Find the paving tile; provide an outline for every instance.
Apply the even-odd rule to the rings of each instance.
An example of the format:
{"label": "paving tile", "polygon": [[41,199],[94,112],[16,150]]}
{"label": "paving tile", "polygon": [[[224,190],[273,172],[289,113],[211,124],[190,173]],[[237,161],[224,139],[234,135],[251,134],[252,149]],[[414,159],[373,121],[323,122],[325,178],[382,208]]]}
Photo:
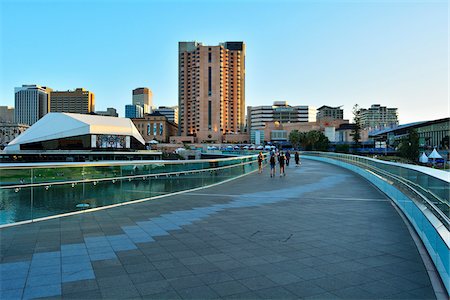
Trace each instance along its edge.
{"label": "paving tile", "polygon": [[135,273],[129,275],[130,278],[134,284],[156,281],[160,281],[165,279],[161,274],[161,273],[155,270],[156,271],[151,271]]}
{"label": "paving tile", "polygon": [[215,299],[219,298],[218,294],[208,286],[198,286],[196,287],[191,287],[186,289],[178,290],[177,291],[178,294],[184,299]]}
{"label": "paving tile", "polygon": [[213,272],[218,271],[220,271],[219,267],[216,266],[211,263],[203,263],[199,264],[189,265],[186,266],[192,273],[197,274],[201,274]]}
{"label": "paving tile", "polygon": [[238,294],[247,292],[251,291],[245,286],[237,281],[228,281],[224,282],[212,284],[208,286],[212,289],[221,297],[226,297],[234,294]]}
{"label": "paving tile", "polygon": [[41,286],[31,287],[27,287],[24,291],[23,295],[23,299],[27,299],[38,298],[56,296],[61,295],[61,285],[59,284],[52,284],[54,285]]}
{"label": "paving tile", "polygon": [[341,298],[348,299],[370,299],[381,298],[379,295],[373,294],[364,289],[363,289],[359,287],[348,287],[350,288],[345,288],[340,290],[336,290],[331,293]]}
{"label": "paving tile", "polygon": [[185,267],[178,267],[176,268],[168,268],[159,270],[162,275],[167,279],[171,279],[184,276],[191,275],[192,273],[190,270]]}
{"label": "paving tile", "polygon": [[176,290],[184,289],[194,287],[201,286],[205,286],[205,284],[201,279],[194,275],[189,275],[187,276],[181,277],[174,279],[169,280],[170,285]]}
{"label": "paving tile", "polygon": [[143,262],[145,263],[133,264],[128,264],[124,265],[124,267],[127,273],[129,274],[145,272],[156,270],[155,266],[149,262],[147,263]]}
{"label": "paving tile", "polygon": [[57,284],[60,284],[62,279],[61,278],[61,273],[55,273],[57,274],[38,275],[34,275],[36,276],[30,275],[27,279],[26,286],[28,287],[45,286]]}
{"label": "paving tile", "polygon": [[21,288],[22,289],[6,290],[0,290],[0,299],[5,300],[12,300],[21,299],[23,294],[23,289]]}
{"label": "paving tile", "polygon": [[171,300],[182,299],[178,293],[174,290],[167,290],[167,291],[150,295],[143,295],[142,298],[145,299],[169,299]]}
{"label": "paving tile", "polygon": [[226,273],[219,271],[221,272],[214,272],[199,274],[196,275],[200,280],[208,285],[216,283],[219,283],[228,281],[232,281],[234,280],[231,276]]}
{"label": "paving tile", "polygon": [[138,291],[134,286],[130,285],[131,286],[127,285],[125,286],[111,287],[105,288],[101,288],[100,291],[103,298],[108,299],[119,299],[136,298],[140,297],[140,295]]}
{"label": "paving tile", "polygon": [[115,265],[113,266],[109,266],[100,268],[100,267],[94,269],[95,276],[98,278],[111,277],[125,275],[127,275],[127,273],[123,266],[119,265]]}
{"label": "paving tile", "polygon": [[279,273],[275,273],[266,275],[267,278],[276,283],[280,285],[284,285],[296,282],[302,281],[301,277],[300,279],[299,277],[287,272],[281,272]]}
{"label": "paving tile", "polygon": [[97,283],[100,289],[102,289],[110,287],[115,287],[125,285],[133,285],[132,281],[128,275],[120,275],[118,276],[113,276],[107,277],[97,278]]}
{"label": "paving tile", "polygon": [[117,258],[116,254],[113,252],[103,252],[105,253],[101,253],[91,254],[89,255],[92,262],[93,261],[106,260],[113,259]]}
{"label": "paving tile", "polygon": [[70,282],[82,280],[94,279],[95,277],[94,271],[92,269],[90,270],[82,270],[69,273],[63,273],[62,276],[62,282],[67,283],[65,282]]}
{"label": "paving tile", "polygon": [[253,291],[277,286],[278,285],[266,277],[264,276],[256,276],[258,277],[253,277],[241,279],[238,281],[241,283],[251,290],[253,290]]}
{"label": "paving tile", "polygon": [[90,299],[97,300],[102,298],[102,294],[101,294],[100,290],[96,289],[95,290],[79,291],[80,292],[68,293],[64,293],[63,298],[66,299]]}
{"label": "paving tile", "polygon": [[77,293],[85,291],[97,290],[98,289],[98,285],[96,280],[92,279],[93,280],[83,280],[71,282],[63,283],[62,286],[62,291],[65,298],[66,294]]}
{"label": "paving tile", "polygon": [[77,262],[79,263],[63,264],[62,265],[62,273],[71,273],[79,271],[90,270],[92,270],[92,266],[90,262]]}
{"label": "paving tile", "polygon": [[258,297],[258,299],[298,299],[298,296],[297,296],[286,289],[280,286],[276,287],[274,287],[263,289],[258,290],[254,293],[256,293]]}
{"label": "paving tile", "polygon": [[143,283],[135,284],[136,289],[139,291],[140,295],[144,296],[158,294],[167,292],[173,290],[168,281],[164,280],[160,280],[158,281],[145,282]]}
{"label": "paving tile", "polygon": [[316,295],[325,293],[326,291],[323,289],[312,283],[308,282],[297,282],[295,283],[289,284],[284,286],[287,290],[296,295],[299,297],[303,298]]}
{"label": "paving tile", "polygon": [[0,282],[0,290],[3,291],[21,289],[23,289],[25,286],[26,281],[26,277],[10,279],[4,278],[2,276],[2,280]]}

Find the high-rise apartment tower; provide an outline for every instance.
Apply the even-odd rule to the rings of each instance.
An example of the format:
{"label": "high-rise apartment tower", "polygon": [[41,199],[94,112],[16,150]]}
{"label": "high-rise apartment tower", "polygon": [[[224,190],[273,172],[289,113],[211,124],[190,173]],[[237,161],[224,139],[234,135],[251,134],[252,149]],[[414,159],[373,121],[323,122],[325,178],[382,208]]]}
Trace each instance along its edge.
{"label": "high-rise apartment tower", "polygon": [[49,88],[36,85],[22,85],[22,87],[15,88],[15,122],[20,124],[24,124],[31,125],[33,124],[49,112],[50,104],[50,92],[53,91]]}
{"label": "high-rise apartment tower", "polygon": [[205,46],[197,42],[179,42],[179,135],[184,136],[195,136],[199,142],[221,142],[224,134],[239,133],[244,131],[245,121],[245,44],[241,42],[224,42],[217,46]]}

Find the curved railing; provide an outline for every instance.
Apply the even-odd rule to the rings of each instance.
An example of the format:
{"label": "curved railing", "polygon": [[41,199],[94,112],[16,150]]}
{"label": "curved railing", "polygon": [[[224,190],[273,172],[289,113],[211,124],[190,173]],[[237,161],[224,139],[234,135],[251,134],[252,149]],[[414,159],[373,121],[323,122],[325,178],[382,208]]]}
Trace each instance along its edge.
{"label": "curved railing", "polygon": [[0,226],[6,226],[13,223],[31,222],[40,219],[70,213],[76,213],[95,208],[114,205],[120,205],[134,201],[146,200],[160,196],[207,186],[228,180],[253,171],[258,168],[257,155],[244,156],[220,159],[167,161],[143,161],[76,163],[57,163],[43,164],[39,163],[21,164],[0,164]]}
{"label": "curved railing", "polygon": [[411,223],[425,246],[436,268],[449,295],[450,295],[450,263],[449,259],[450,253],[450,200],[450,173],[425,167],[381,161],[379,160],[355,155],[321,152],[303,152],[301,157],[331,163],[351,170],[361,175],[370,181],[393,200],[402,211]]}

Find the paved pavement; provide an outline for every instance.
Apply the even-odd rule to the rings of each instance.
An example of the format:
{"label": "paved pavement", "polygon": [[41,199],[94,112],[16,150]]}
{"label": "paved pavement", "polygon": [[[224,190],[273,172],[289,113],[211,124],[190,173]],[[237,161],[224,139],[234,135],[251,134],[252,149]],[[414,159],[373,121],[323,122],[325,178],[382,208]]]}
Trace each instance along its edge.
{"label": "paved pavement", "polygon": [[286,177],[270,178],[266,169],[263,174],[255,173],[224,184],[197,191],[131,205],[9,228],[0,231],[0,299],[34,298],[38,297],[92,299],[104,298],[201,299],[227,298],[231,299],[350,298],[382,298],[433,299],[434,295],[429,278],[413,241],[405,225],[386,197],[364,179],[344,169],[319,162],[305,160],[300,168],[289,166]]}

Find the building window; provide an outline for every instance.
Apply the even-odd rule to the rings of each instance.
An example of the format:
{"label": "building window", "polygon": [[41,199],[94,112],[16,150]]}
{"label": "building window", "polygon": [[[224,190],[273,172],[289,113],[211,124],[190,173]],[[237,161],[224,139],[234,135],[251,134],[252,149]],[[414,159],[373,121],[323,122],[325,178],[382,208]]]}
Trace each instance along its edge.
{"label": "building window", "polygon": [[212,55],[210,51],[208,54],[208,62],[211,63],[212,59]]}
{"label": "building window", "polygon": [[208,96],[211,96],[212,94],[212,71],[211,67],[208,67]]}
{"label": "building window", "polygon": [[211,130],[212,126],[212,105],[211,101],[208,101],[208,129]]}

